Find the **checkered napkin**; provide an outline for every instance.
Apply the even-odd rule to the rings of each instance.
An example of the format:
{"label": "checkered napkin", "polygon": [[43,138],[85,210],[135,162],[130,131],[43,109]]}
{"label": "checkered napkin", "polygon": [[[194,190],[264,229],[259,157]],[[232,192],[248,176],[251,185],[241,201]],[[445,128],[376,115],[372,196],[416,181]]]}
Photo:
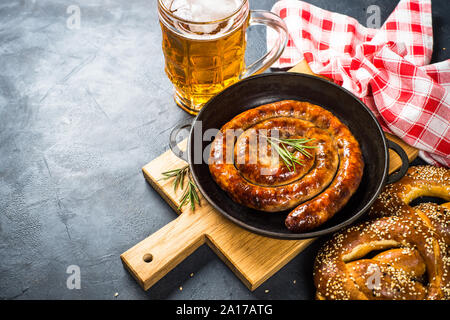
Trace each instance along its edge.
{"label": "checkered napkin", "polygon": [[[338,84],[349,90],[362,100],[373,112],[385,131],[393,133],[412,146],[420,149],[420,156],[430,164],[450,166],[450,95],[450,59],[442,62],[430,65],[433,43],[431,0],[402,0],[380,29],[366,28],[350,17],[340,14],[327,11],[301,1],[291,0],[282,0],[275,4],[272,11],[277,14],[286,22],[289,32],[289,38],[287,48],[274,67],[282,68],[293,66],[303,59],[307,61],[313,72],[332,78]],[[272,31],[267,33],[268,48],[275,42],[276,36]]]}

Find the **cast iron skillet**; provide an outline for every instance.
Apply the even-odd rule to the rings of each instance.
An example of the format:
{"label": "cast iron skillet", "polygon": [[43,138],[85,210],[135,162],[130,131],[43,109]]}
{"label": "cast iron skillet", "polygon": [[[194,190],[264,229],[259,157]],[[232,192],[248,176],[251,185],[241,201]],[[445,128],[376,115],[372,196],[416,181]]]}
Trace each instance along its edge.
{"label": "cast iron skillet", "polygon": [[[406,172],[409,164],[407,155],[400,146],[385,138],[384,134],[376,119],[368,108],[356,97],[348,91],[333,83],[310,75],[284,72],[258,75],[243,80],[229,87],[209,101],[199,113],[193,122],[185,123],[171,133],[171,149],[179,156],[189,162],[192,176],[200,191],[210,204],[225,216],[237,224],[253,232],[271,237],[285,239],[300,239],[316,237],[334,232],[353,222],[370,208],[386,183],[392,183],[400,179]],[[362,150],[365,164],[364,173],[359,188],[346,205],[331,219],[324,224],[310,232],[302,233],[293,233],[285,227],[284,221],[290,210],[277,213],[267,213],[248,208],[236,203],[215,183],[210,174],[208,164],[200,158],[202,153],[209,155],[209,150],[213,137],[202,138],[208,129],[219,129],[237,115],[249,109],[265,104],[288,99],[306,101],[319,105],[331,112],[347,125],[359,143]],[[187,155],[176,147],[175,138],[182,127],[191,127],[187,151]],[[393,149],[402,158],[402,168],[388,177],[389,160],[388,148]],[[195,148],[202,151],[195,156]]]}

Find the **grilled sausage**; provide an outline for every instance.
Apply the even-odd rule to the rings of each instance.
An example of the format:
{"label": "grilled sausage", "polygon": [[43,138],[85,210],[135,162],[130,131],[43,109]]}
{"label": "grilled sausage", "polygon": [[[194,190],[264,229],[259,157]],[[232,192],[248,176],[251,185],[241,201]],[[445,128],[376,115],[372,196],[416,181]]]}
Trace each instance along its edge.
{"label": "grilled sausage", "polygon": [[[358,142],[352,135],[349,129],[327,110],[307,102],[286,100],[261,106],[241,113],[223,126],[211,146],[209,165],[212,176],[221,188],[226,191],[234,201],[248,207],[263,211],[274,212],[295,208],[286,218],[286,227],[295,232],[302,232],[313,229],[326,221],[345,205],[360,183],[364,165]],[[297,139],[305,137],[308,156],[294,149],[289,150],[301,164],[295,162],[291,168],[281,161],[272,144],[266,142],[276,134],[281,138]]]}

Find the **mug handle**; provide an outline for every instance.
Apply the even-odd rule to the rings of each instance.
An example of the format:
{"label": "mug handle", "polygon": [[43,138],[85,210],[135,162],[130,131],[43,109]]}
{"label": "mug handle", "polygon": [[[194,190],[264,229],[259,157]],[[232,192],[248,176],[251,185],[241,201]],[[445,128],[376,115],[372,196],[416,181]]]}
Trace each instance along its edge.
{"label": "mug handle", "polygon": [[252,75],[260,73],[264,71],[268,68],[280,57],[284,50],[286,46],[288,39],[288,32],[287,27],[285,23],[280,17],[273,13],[268,11],[262,10],[250,10],[250,17],[249,26],[254,25],[264,25],[271,28],[278,33],[279,37],[275,43],[274,47],[269,50],[266,54],[246,68],[245,72],[241,75],[241,79],[248,77]]}
{"label": "mug handle", "polygon": [[390,184],[399,181],[406,173],[409,167],[409,159],[406,153],[401,146],[391,140],[387,139],[386,139],[388,146],[389,149],[391,149],[396,152],[399,156],[402,162],[400,169],[396,172],[390,174],[387,178],[386,184]]}
{"label": "mug handle", "polygon": [[179,150],[178,144],[176,139],[179,133],[184,129],[189,128],[188,130],[190,131],[192,127],[193,120],[191,119],[187,119],[182,122],[176,125],[172,130],[170,134],[169,142],[169,146],[172,152],[179,158],[184,161],[189,162],[188,159],[187,150],[183,152],[180,148]]}

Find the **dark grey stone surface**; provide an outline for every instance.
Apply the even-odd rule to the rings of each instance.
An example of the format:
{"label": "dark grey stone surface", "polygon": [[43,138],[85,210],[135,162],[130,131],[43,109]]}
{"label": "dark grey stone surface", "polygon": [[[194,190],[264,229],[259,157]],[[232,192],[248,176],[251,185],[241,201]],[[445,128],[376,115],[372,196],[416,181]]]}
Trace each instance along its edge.
{"label": "dark grey stone surface", "polygon": [[[164,74],[160,30],[158,24],[155,0],[110,1],[32,0],[11,0],[0,2],[0,299],[308,299],[313,298],[311,271],[313,259],[320,242],[311,246],[254,292],[250,292],[216,256],[209,248],[203,246],[147,292],[143,291],[123,267],[119,258],[120,254],[176,217],[175,213],[144,180],[140,168],[166,150],[170,128],[189,116],[173,104],[171,84]],[[375,3],[381,7],[383,21],[396,5],[396,1],[378,0],[357,0],[325,1],[310,1],[323,8],[351,15],[365,24],[367,7]],[[433,5],[435,40],[434,62],[450,57],[450,21],[446,16],[449,9],[448,0],[434,0]],[[249,58],[254,59],[265,50],[264,31],[261,27],[250,30]],[[66,270],[69,265],[78,265],[81,269],[81,290],[66,289]],[[69,5],[78,5],[81,10],[81,29],[71,31],[66,25]],[[270,9],[274,0],[253,1],[252,8]]]}

